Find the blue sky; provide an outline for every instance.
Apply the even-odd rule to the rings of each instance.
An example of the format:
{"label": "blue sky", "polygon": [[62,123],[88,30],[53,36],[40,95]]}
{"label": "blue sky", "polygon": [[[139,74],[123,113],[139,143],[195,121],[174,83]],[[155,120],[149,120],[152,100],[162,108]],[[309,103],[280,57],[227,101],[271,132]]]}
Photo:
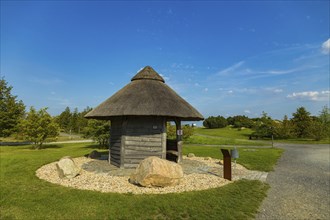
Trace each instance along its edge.
{"label": "blue sky", "polygon": [[13,88],[13,93],[28,106],[48,107],[51,114],[56,115],[62,112],[66,106],[83,110],[86,106],[95,107],[128,83],[140,68],[150,65],[165,78],[166,83],[201,112],[206,117],[213,115],[244,115],[257,118],[264,111],[274,118],[282,119],[284,115],[290,116],[298,107],[303,106],[314,115],[318,114],[322,107],[329,104],[329,32],[330,28],[329,1],[179,1],[1,1],[1,75]]}

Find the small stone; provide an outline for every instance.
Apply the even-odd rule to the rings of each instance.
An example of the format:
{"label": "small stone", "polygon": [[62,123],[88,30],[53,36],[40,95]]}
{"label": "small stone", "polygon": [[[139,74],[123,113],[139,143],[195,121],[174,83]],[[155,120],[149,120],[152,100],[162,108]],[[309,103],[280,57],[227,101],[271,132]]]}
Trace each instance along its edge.
{"label": "small stone", "polygon": [[220,160],[219,163],[221,165],[223,165],[223,160]]}
{"label": "small stone", "polygon": [[193,153],[188,153],[187,157],[192,158],[190,157],[195,157],[195,154]]}
{"label": "small stone", "polygon": [[67,156],[62,158],[61,158],[57,164],[56,162],[56,166],[58,174],[60,178],[65,178],[71,179],[75,177],[79,174],[80,170],[79,168],[74,162],[71,157]]}
{"label": "small stone", "polygon": [[205,157],[204,160],[211,160],[211,157]]}
{"label": "small stone", "polygon": [[96,159],[101,158],[102,154],[99,152],[95,150],[94,150],[87,156],[92,159]]}

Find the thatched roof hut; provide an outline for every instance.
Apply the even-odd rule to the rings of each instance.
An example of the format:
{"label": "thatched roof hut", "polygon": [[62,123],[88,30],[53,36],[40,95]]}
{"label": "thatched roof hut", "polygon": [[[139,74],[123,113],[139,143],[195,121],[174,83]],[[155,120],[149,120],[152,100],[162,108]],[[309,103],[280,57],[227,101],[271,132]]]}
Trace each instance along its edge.
{"label": "thatched roof hut", "polygon": [[103,119],[111,119],[111,117],[122,116],[159,116],[171,118],[179,118],[186,121],[203,120],[203,116],[193,107],[168,86],[165,83],[164,79],[150,66],[146,66],[132,78],[130,83],[116,93],[98,106],[86,115],[86,118]]}
{"label": "thatched roof hut", "polygon": [[[203,116],[193,107],[168,86],[166,85],[164,80],[153,68],[146,66],[133,77],[130,83],[116,93],[87,114],[85,117],[95,119],[111,120],[111,135],[109,155],[109,162],[117,166],[125,168],[136,167],[141,160],[149,156],[156,156],[166,159],[172,158],[170,154],[175,154],[177,163],[181,161],[182,153],[181,149],[182,145],[181,136],[182,136],[181,121],[188,121],[203,120]],[[167,140],[166,135],[166,121],[175,121],[177,129],[177,140]]]}

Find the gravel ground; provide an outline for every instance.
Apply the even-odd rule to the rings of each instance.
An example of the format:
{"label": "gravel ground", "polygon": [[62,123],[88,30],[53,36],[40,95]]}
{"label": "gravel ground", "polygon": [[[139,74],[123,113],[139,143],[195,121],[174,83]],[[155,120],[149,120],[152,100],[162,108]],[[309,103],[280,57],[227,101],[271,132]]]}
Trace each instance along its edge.
{"label": "gravel ground", "polygon": [[[216,159],[195,157],[191,158],[184,157],[182,165],[184,173],[184,177],[183,178],[178,186],[159,188],[149,188],[136,186],[128,182],[129,176],[134,170],[119,169],[108,164],[107,161],[94,160],[82,157],[78,158],[72,158],[79,167],[82,167],[80,175],[72,179],[60,179],[56,170],[56,162],[51,163],[43,166],[36,171],[36,175],[41,179],[60,185],[81,189],[105,192],[130,193],[137,194],[158,194],[173,193],[189,191],[204,190],[206,189],[220,187],[232,182],[222,178],[223,176],[222,172],[223,168]],[[267,173],[255,171],[251,171],[238,164],[233,169],[233,180],[237,180],[242,178],[251,179],[266,179]]]}
{"label": "gravel ground", "polygon": [[274,220],[289,219],[330,219],[330,169],[330,145],[304,145],[282,144],[277,146],[286,150],[278,162],[274,172],[269,173],[268,177],[266,182],[270,184],[271,188],[268,193],[268,197],[263,202],[260,208],[260,212],[256,218],[257,220],[266,219]]}

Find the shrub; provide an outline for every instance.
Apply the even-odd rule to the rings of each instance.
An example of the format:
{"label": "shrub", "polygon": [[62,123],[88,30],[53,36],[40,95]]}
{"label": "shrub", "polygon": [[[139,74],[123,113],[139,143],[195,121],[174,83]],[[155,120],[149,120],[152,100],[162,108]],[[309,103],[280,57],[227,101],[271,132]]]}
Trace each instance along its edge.
{"label": "shrub", "polygon": [[219,116],[215,117],[211,116],[209,117],[203,121],[203,125],[204,127],[212,129],[213,128],[223,128],[227,126],[228,124],[226,119],[222,116]]}
{"label": "shrub", "polygon": [[[182,138],[184,139],[182,140],[186,140],[191,136],[192,136],[194,132],[194,128],[189,125],[184,125],[183,127],[182,125],[183,134]],[[176,139],[176,127],[175,125],[171,125],[171,124],[169,121],[167,124],[167,139]]]}
{"label": "shrub", "polygon": [[28,140],[34,143],[34,145],[36,149],[40,149],[47,138],[53,138],[58,136],[59,134],[59,128],[58,124],[54,122],[54,120],[48,113],[46,108],[41,109],[37,112],[32,106],[29,113],[28,111],[27,117],[20,122],[20,125],[21,131],[24,137]]}

